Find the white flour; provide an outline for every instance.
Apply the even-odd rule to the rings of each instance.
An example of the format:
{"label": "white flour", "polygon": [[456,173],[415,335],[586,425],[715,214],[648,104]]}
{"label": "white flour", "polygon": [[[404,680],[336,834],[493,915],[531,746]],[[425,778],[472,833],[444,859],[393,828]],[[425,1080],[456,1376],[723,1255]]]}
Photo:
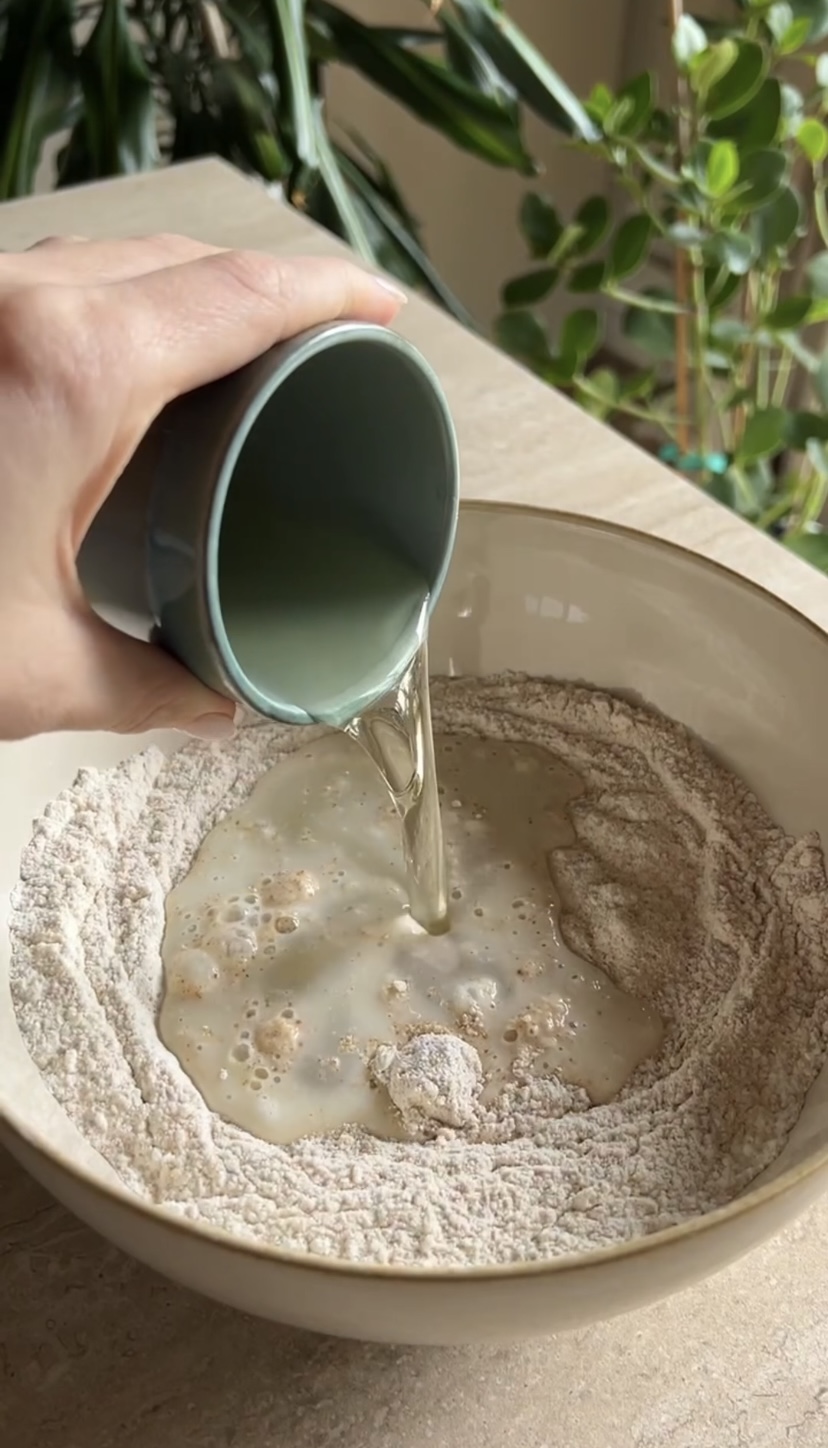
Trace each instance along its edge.
{"label": "white flour", "polygon": [[506,676],[434,684],[435,728],[544,744],[580,773],[586,789],[571,808],[577,843],[551,859],[569,945],[607,970],[620,986],[650,1001],[668,1025],[663,1053],[636,1072],[615,1102],[593,1108],[584,1092],[551,1080],[514,1082],[493,1105],[480,1105],[465,1051],[452,1078],[451,1060],[432,1049],[425,1075],[403,1051],[378,1063],[405,1107],[440,1097],[448,1124],[417,1140],[387,1143],[353,1130],[281,1147],[262,1142],[213,1115],[156,1033],[165,894],[184,874],[206,830],[247,795],[258,776],[309,734],[266,726],[248,728],[229,746],[189,744],[169,760],[153,749],[108,772],[87,771],[45,812],[24,855],[13,920],[12,988],[18,1020],[30,1052],[55,1096],[89,1140],[135,1192],[180,1214],[287,1249],[359,1261],[453,1267],[548,1258],[649,1233],[724,1203],[745,1188],[779,1153],[824,1058],[828,1017],[828,889],[818,837],[791,840],[775,827],[754,797],[677,724],[597,692]]}

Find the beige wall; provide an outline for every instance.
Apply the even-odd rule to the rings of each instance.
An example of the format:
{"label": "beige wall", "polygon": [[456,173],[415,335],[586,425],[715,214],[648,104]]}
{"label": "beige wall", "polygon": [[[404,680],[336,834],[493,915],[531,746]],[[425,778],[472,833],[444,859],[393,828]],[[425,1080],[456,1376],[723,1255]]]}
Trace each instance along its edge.
{"label": "beige wall", "polygon": [[[560,134],[530,118],[527,133],[531,147],[546,171],[535,183],[490,167],[451,146],[352,73],[339,70],[332,76],[329,93],[331,113],[363,133],[388,158],[415,213],[424,221],[431,253],[444,275],[470,309],[485,322],[496,312],[499,285],[510,275],[526,268],[526,256],[517,227],[516,212],[524,191],[532,184],[549,193],[565,213],[573,209],[584,196],[603,188],[603,177],[589,160],[565,148]],[[619,84],[630,60],[633,68],[644,68],[649,60],[637,61],[629,39],[629,13],[636,0],[508,0],[507,8],[578,95],[586,95],[597,81]],[[422,0],[356,0],[349,8],[366,20],[388,24],[422,23]],[[646,35],[660,28],[652,12],[662,9],[662,0],[642,0],[651,13]]]}

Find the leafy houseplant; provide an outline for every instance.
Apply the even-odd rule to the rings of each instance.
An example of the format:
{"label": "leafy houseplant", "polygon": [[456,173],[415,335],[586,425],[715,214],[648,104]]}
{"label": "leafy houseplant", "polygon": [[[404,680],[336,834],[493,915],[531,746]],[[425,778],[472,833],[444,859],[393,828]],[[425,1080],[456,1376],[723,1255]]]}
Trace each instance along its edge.
{"label": "leafy houseplant", "polygon": [[362,257],[381,263],[409,284],[422,286],[465,321],[471,320],[445,286],[426,255],[418,227],[383,161],[367,143],[330,134],[323,99],[326,67],[334,61],[352,67],[458,146],[493,164],[531,175],[536,169],[522,137],[522,104],[572,135],[597,134],[585,110],[495,0],[447,0],[442,6],[412,0],[413,24],[406,29],[366,25],[330,0],[0,0],[0,200],[30,192],[44,141],[55,133],[70,133],[57,161],[59,186],[207,154],[218,154],[273,183],[282,183],[288,201],[348,240]]}
{"label": "leafy houseplant", "polygon": [[[603,196],[592,197],[565,223],[547,199],[532,193],[524,199],[520,221],[535,268],[506,284],[495,335],[508,351],[598,416],[643,426],[665,459],[699,480],[712,494],[828,572],[828,534],[820,522],[828,495],[828,357],[820,354],[819,333],[828,316],[828,124],[828,58],[815,48],[828,33],[826,0],[734,0],[731,24],[699,24],[672,0],[675,94],[661,103],[653,75],[642,73],[616,94],[598,84],[585,106],[600,135],[579,145],[608,167],[627,205],[617,219]],[[585,298],[620,309],[625,336],[648,359],[648,368],[628,374],[603,362],[600,311]],[[536,308],[557,290],[573,299],[554,345]],[[644,283],[632,280],[647,267]]]}

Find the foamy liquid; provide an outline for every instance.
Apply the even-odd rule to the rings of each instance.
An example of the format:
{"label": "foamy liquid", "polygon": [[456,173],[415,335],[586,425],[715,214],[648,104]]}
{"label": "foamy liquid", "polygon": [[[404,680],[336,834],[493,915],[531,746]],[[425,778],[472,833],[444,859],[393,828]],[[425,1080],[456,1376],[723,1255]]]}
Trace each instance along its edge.
{"label": "foamy liquid", "polygon": [[432,936],[414,921],[408,907],[398,815],[371,760],[344,735],[332,735],[296,752],[263,777],[246,803],[209,832],[188,874],[169,896],[163,953],[166,985],[158,1030],[213,1110],[261,1138],[281,1143],[355,1123],[388,1138],[401,1132],[385,1091],[371,1084],[369,1061],[378,1044],[402,1042],[417,1026],[449,1027],[479,1050],[489,1098],[519,1069],[555,1075],[584,1088],[596,1104],[614,1097],[635,1068],[661,1045],[662,1024],[648,1007],[617,989],[603,972],[575,956],[561,941],[548,853],[572,841],[566,805],[580,792],[576,775],[541,748],[460,736],[437,737],[435,743],[449,880],[450,931]]}

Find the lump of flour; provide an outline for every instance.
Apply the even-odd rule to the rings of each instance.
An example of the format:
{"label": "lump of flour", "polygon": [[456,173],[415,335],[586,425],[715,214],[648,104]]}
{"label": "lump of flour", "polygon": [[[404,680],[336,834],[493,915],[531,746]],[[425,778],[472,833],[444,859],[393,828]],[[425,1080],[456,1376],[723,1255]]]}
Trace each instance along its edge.
{"label": "lump of flour", "polygon": [[402,1048],[383,1044],[376,1049],[370,1063],[371,1073],[376,1082],[386,1088],[405,1125],[423,1119],[434,1123],[460,1128],[472,1121],[477,1101],[483,1086],[483,1070],[479,1054],[473,1046],[451,1033],[423,1033],[413,1036]]}

